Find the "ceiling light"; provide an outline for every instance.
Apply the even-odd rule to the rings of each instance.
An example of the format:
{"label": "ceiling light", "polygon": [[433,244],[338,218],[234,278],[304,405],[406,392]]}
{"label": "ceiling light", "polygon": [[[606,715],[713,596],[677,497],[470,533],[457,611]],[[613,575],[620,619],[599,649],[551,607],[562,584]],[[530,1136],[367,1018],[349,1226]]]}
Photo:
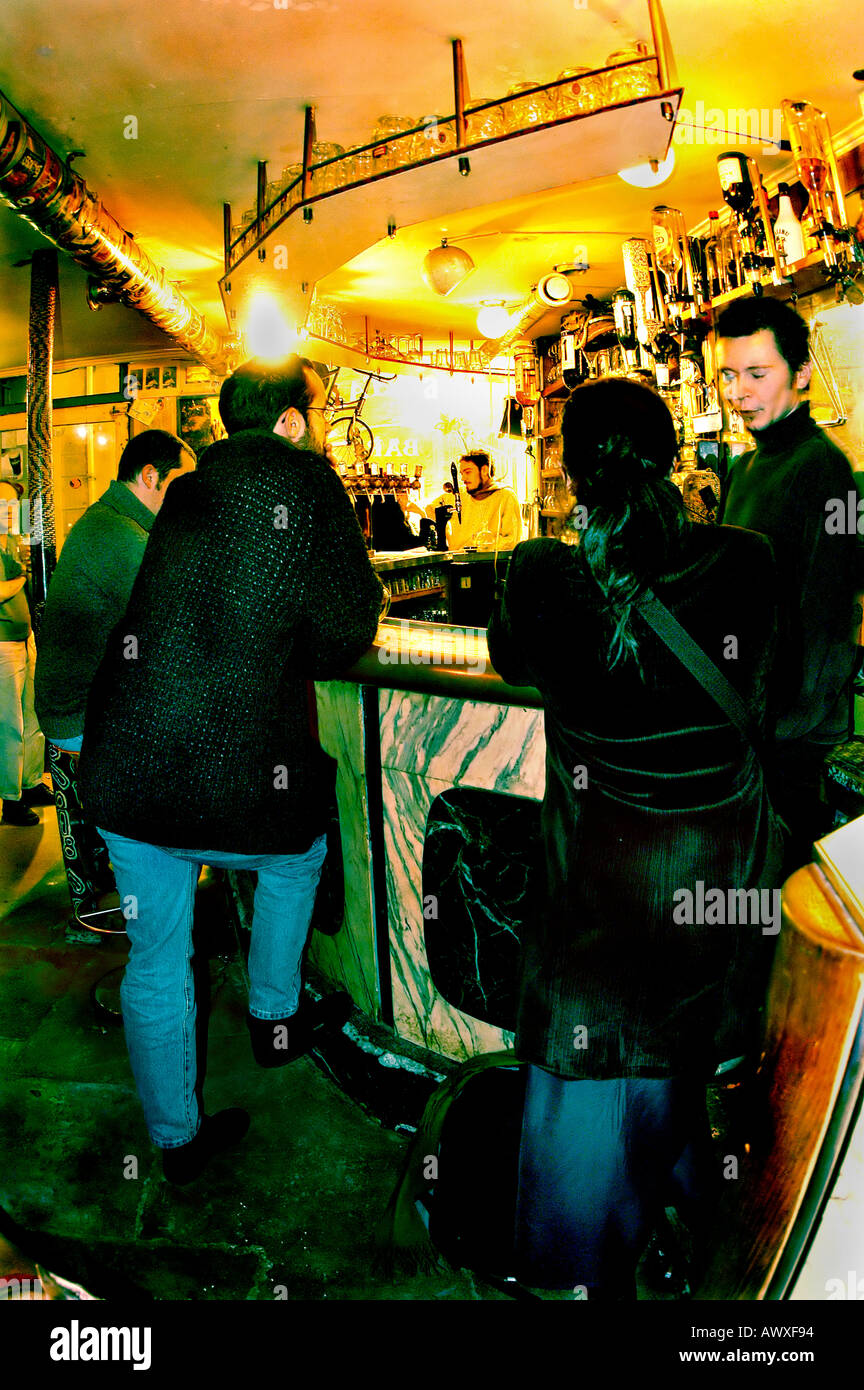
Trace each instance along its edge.
{"label": "ceiling light", "polygon": [[483,337],[492,340],[500,339],[507,331],[511,325],[512,317],[505,307],[503,301],[491,303],[484,303],[477,315],[477,328]]}
{"label": "ceiling light", "polygon": [[618,171],[618,177],[632,186],[642,188],[648,188],[657,187],[668,179],[673,171],[675,163],[674,147],[670,145],[669,151],[665,159],[661,162],[653,160],[626,168]]}
{"label": "ceiling light", "polygon": [[427,253],[422,264],[422,275],[427,287],[440,296],[446,297],[460,284],[474,268],[474,262],[468,253],[458,247],[448,245],[447,239],[443,238],[440,246],[434,248]]}
{"label": "ceiling light", "polygon": [[297,332],[289,327],[275,298],[267,291],[259,291],[250,302],[245,332],[246,343],[252,356],[263,361],[280,361],[297,349]]}

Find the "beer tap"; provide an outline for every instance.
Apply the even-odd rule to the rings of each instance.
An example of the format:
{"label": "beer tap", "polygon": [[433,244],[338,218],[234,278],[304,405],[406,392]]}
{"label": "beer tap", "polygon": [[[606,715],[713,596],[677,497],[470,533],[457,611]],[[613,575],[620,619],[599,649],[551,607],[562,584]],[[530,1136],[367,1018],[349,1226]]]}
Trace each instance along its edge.
{"label": "beer tap", "polygon": [[461,500],[459,485],[459,478],[457,466],[455,462],[450,464],[450,469],[454,493],[454,504],[458,520],[461,522],[462,517]]}

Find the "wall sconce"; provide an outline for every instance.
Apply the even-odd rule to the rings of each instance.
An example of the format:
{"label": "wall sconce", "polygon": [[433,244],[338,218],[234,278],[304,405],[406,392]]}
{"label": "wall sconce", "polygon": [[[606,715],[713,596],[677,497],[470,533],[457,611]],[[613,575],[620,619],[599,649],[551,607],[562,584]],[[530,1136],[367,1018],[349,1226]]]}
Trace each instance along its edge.
{"label": "wall sconce", "polygon": [[440,296],[445,297],[461,284],[476,265],[468,253],[456,246],[449,246],[446,238],[442,238],[442,243],[428,252],[422,263],[422,275],[427,287]]}

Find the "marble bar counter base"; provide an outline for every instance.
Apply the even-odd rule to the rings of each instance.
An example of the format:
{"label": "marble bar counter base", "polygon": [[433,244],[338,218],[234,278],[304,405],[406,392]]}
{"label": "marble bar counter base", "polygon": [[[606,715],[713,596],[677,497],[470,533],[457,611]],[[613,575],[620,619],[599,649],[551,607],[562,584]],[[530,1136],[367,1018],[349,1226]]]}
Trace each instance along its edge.
{"label": "marble bar counter base", "polygon": [[377,1021],[380,1017],[381,986],[375,937],[375,909],[362,686],[345,682],[322,682],[316,684],[320,745],[338,764],[336,788],[344,869],[345,903],[342,927],[334,937],[314,932],[309,949],[309,962],[329,981],[348,992],[358,1007]]}
{"label": "marble bar counter base", "polygon": [[[438,993],[431,979],[424,938],[423,855],[430,809],[437,796],[453,788],[473,788],[541,802],[545,786],[545,736],[538,691],[507,686],[489,666],[484,630],[389,620],[380,624],[375,644],[343,681],[316,682],[320,742],[338,762],[337,792],[345,873],[345,911],[342,926],[334,937],[313,933],[308,960],[334,987],[347,989],[358,1006],[376,1020],[393,1015],[396,1036],[455,1060],[512,1045],[512,1035],[453,1007]],[[434,658],[429,665],[389,664],[380,657],[395,635],[425,645]],[[375,901],[375,853],[383,855],[386,904]],[[376,932],[376,905],[379,924],[385,909],[390,958],[384,963],[378,953],[387,948],[383,926]],[[370,807],[382,806],[383,823],[372,825]],[[371,788],[368,780],[379,766],[379,784]]]}
{"label": "marble bar counter base", "polygon": [[395,1029],[398,1034],[433,1051],[458,1060],[512,1046],[512,1034],[474,1018],[451,1006],[438,992],[432,980],[424,941],[423,852],[430,810],[437,796],[455,787],[491,790],[506,795],[542,800],[545,786],[545,743],[542,711],[462,700],[413,692],[380,690],[379,704],[388,916]]}

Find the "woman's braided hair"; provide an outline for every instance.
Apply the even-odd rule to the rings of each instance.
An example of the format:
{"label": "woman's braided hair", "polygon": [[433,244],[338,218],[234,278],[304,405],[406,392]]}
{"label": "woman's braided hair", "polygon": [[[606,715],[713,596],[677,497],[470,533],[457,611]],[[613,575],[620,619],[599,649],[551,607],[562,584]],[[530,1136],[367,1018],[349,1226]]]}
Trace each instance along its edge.
{"label": "woman's braided hair", "polygon": [[601,612],[610,631],[608,651],[610,667],[631,658],[642,671],[632,620],[633,602],[670,563],[689,524],[678,489],[669,479],[678,445],[672,416],[662,399],[650,388],[625,378],[604,378],[577,387],[566,403],[562,426],[564,466],[579,504],[587,509],[587,524],[582,530],[579,554],[601,593]]}

